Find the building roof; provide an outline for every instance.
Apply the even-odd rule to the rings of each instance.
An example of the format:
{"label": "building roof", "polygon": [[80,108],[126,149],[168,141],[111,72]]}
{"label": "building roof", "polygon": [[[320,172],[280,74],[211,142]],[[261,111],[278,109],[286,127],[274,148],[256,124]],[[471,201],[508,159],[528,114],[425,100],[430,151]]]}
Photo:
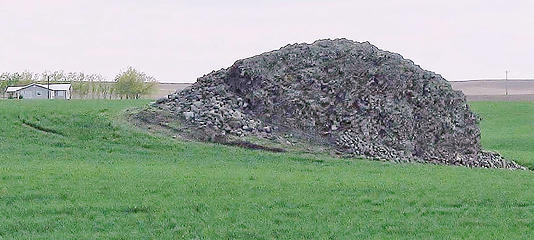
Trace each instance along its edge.
{"label": "building roof", "polygon": [[[67,91],[71,88],[71,84],[50,84],[50,89],[56,91]],[[48,85],[44,84],[36,84],[45,88],[47,88]]]}
{"label": "building roof", "polygon": [[15,92],[21,89],[22,88],[24,87],[7,87],[6,92]]}
{"label": "building roof", "polygon": [[[6,92],[15,92],[28,87],[33,86],[38,86],[43,88],[48,89],[48,85],[46,84],[39,84],[33,83],[25,86],[13,87],[8,87],[6,90]],[[49,84],[50,88],[49,89],[53,91],[66,91],[70,90],[71,86],[71,84]]]}

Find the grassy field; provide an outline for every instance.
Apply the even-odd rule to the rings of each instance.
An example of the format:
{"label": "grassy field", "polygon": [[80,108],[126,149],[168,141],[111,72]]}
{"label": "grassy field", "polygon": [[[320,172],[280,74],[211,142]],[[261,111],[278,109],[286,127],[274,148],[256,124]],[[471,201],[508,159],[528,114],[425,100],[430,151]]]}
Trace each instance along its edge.
{"label": "grassy field", "polygon": [[519,163],[529,168],[534,170],[534,102],[475,102],[470,105],[483,119],[481,123],[482,135],[482,143],[485,148],[497,151],[507,157],[515,160]]}
{"label": "grassy field", "polygon": [[[170,138],[150,135],[132,128],[118,120],[118,115],[127,108],[144,105],[148,101],[0,101],[0,238],[85,239],[105,238],[120,239],[170,239],[185,238],[218,239],[222,238],[259,239],[307,239],[311,238],[354,239],[368,238],[381,239],[445,238],[449,239],[528,239],[534,235],[534,173],[526,171],[495,170],[413,164],[393,164],[353,159],[349,160],[255,151],[209,144],[179,142]],[[474,103],[473,108],[483,116],[483,145],[489,149],[496,150],[530,167],[534,166],[534,134],[531,130],[534,118],[534,103]]]}

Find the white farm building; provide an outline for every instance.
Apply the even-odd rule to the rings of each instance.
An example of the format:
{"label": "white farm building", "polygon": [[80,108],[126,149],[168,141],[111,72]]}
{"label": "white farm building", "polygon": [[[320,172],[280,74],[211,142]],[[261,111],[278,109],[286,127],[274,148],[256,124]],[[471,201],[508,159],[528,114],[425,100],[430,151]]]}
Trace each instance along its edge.
{"label": "white farm building", "polygon": [[25,86],[15,87],[8,87],[5,91],[9,98],[36,99],[71,99],[71,93],[72,89],[71,84],[49,84],[51,85],[43,84],[39,84],[33,83]]}

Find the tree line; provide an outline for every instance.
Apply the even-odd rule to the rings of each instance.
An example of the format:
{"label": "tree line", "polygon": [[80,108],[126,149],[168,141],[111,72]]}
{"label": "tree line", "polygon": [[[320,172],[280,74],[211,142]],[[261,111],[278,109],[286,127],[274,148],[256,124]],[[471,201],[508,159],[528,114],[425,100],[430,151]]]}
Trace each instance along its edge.
{"label": "tree line", "polygon": [[11,73],[6,72],[0,74],[0,93],[4,98],[7,87],[12,86],[22,86],[34,83],[47,84],[49,81],[51,84],[64,83],[71,83],[72,87],[73,95],[82,99],[136,99],[149,96],[156,90],[157,84],[156,79],[146,74],[131,67],[124,71],[121,71],[111,82],[99,74],[88,74],[80,72],[70,72],[58,71],[38,73],[33,73],[28,71]]}

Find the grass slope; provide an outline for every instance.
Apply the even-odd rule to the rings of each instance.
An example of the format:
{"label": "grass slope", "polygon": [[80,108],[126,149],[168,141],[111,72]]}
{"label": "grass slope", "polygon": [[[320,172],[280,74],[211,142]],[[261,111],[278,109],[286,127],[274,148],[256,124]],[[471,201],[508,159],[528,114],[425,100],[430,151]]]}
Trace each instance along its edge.
{"label": "grass slope", "polygon": [[[144,105],[147,101],[0,101],[0,238],[88,239],[101,238],[131,239],[222,238],[261,239],[284,238],[297,239],[318,238],[400,238],[526,239],[534,234],[534,173],[527,171],[490,170],[413,164],[396,164],[359,160],[344,160],[289,154],[270,153],[208,144],[179,142],[166,137],[152,136],[119,123],[115,118],[123,109]],[[534,155],[526,146],[534,143],[532,136],[522,124],[531,124],[533,103],[475,103],[474,108],[484,116],[484,145],[529,164]],[[498,108],[507,111],[506,115],[497,114]],[[504,123],[509,127],[500,132]]]}

